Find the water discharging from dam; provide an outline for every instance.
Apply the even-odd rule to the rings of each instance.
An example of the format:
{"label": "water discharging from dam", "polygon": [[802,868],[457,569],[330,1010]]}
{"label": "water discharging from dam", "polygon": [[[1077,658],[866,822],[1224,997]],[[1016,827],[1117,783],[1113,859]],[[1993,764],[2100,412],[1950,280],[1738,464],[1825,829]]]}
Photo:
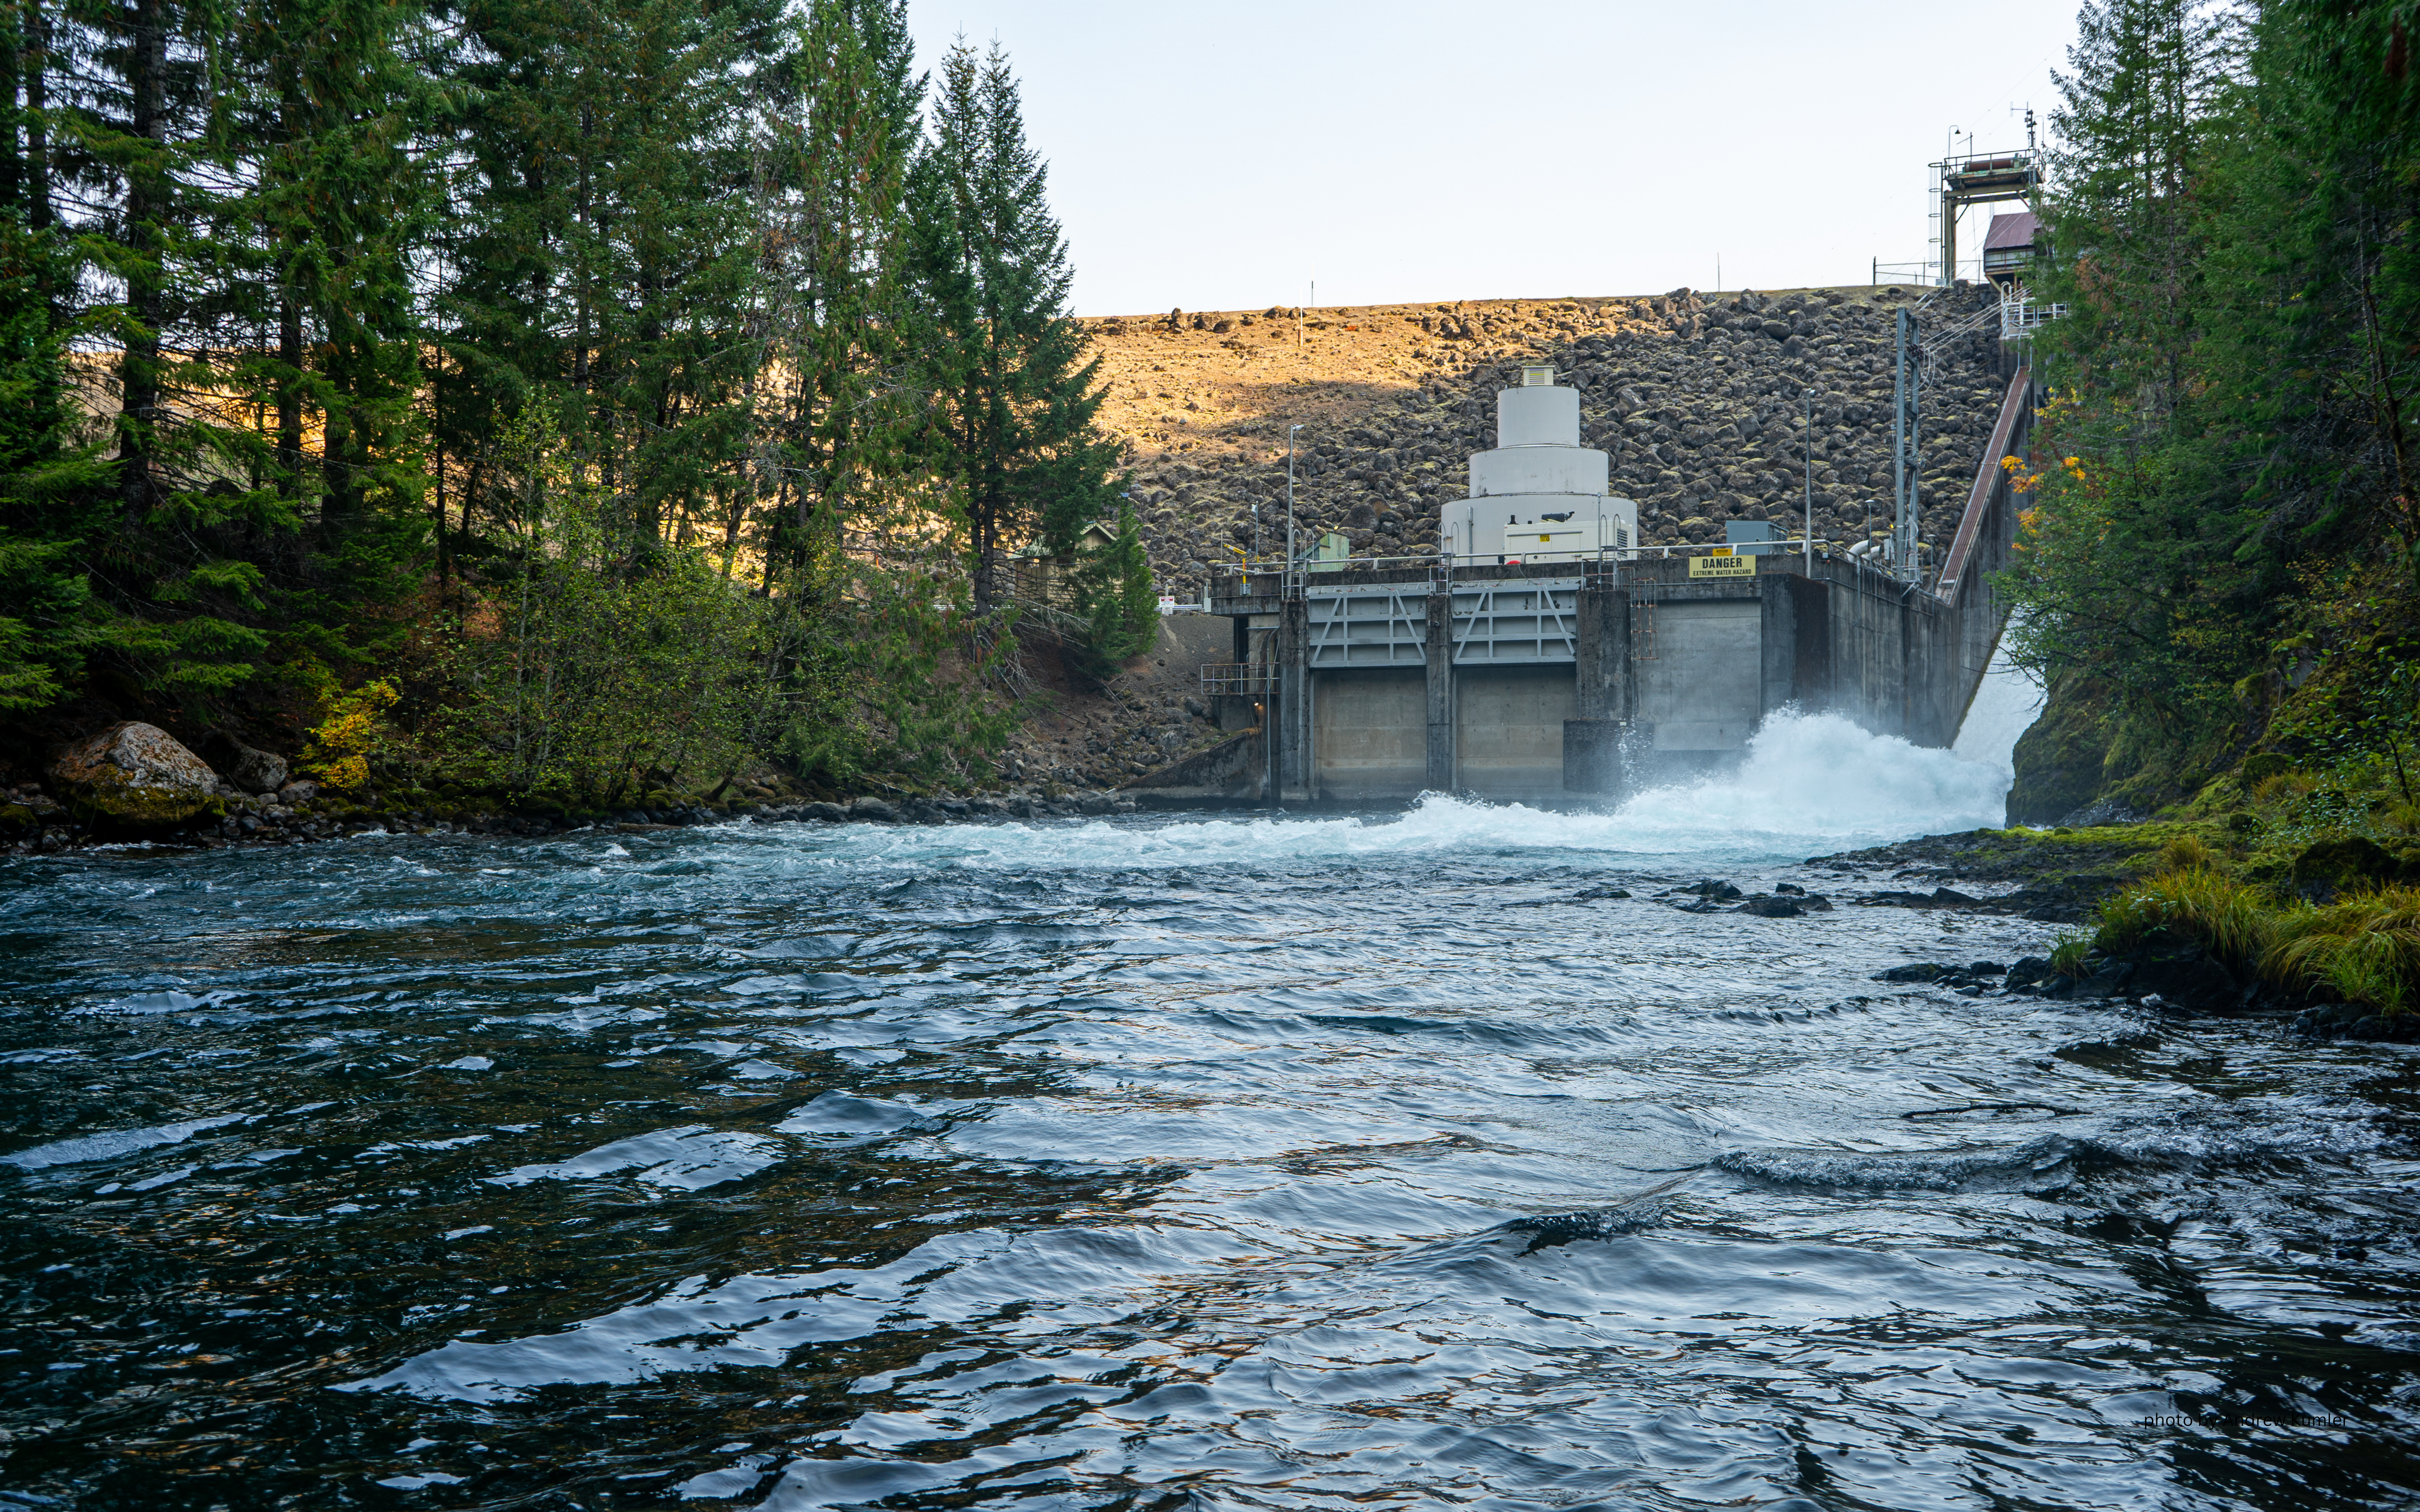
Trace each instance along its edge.
{"label": "water discharging from dam", "polygon": [[[2057,930],[2019,918],[1858,905],[1891,877],[1796,864],[1854,843],[1998,822],[2006,750],[1926,751],[1821,717],[1770,720],[1737,771],[1586,816],[1441,800],[1368,819],[1170,816],[948,827],[749,825],[511,841],[399,837],[194,856],[89,854],[0,862],[0,1054],[15,1093],[0,1154],[0,1268],[12,1295],[0,1374],[1,1489],[79,1505],[1341,1507],[1344,1505],[2199,1508],[2408,1504],[2420,1487],[2420,1335],[2411,1291],[2420,1196],[2398,1051],[2290,1041],[2273,1026],[1874,981],[1889,965],[2039,954]],[[1703,875],[1830,893],[1835,911],[1789,920],[1676,911],[1655,894]]]}

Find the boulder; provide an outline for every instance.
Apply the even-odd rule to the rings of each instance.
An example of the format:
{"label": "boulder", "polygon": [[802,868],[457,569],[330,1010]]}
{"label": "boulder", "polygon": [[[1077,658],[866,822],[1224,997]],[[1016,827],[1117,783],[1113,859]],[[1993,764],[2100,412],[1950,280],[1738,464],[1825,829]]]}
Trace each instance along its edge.
{"label": "boulder", "polygon": [[877,797],[867,795],[853,799],[848,810],[850,819],[862,821],[892,822],[899,818],[898,810],[890,803]]}
{"label": "boulder", "polygon": [[2012,989],[2033,985],[2052,978],[2055,973],[2048,958],[2030,956],[2022,958],[2009,967],[2006,979],[2009,986]]}
{"label": "boulder", "polygon": [[2224,965],[2196,946],[2182,949],[2141,952],[2133,958],[2127,988],[2129,995],[2143,999],[2155,995],[2165,1007],[2194,1013],[2224,1013],[2244,1005],[2247,995],[2243,987]]}
{"label": "boulder", "polygon": [[280,803],[289,806],[298,806],[311,802],[318,796],[320,790],[319,785],[312,781],[300,779],[284,783],[276,789],[276,795]]}
{"label": "boulder", "polygon": [[2298,893],[2315,902],[2328,902],[2340,893],[2354,891],[2395,881],[2402,869],[2397,856],[2367,838],[2355,836],[2324,840],[2305,847],[2291,863],[2290,879]]}
{"label": "boulder", "polygon": [[133,828],[161,827],[223,812],[218,776],[198,756],[163,730],[146,723],[126,721],[61,748],[51,766],[52,776],[72,803],[110,824]]}
{"label": "boulder", "polygon": [[200,754],[229,784],[244,793],[262,795],[277,792],[287,780],[288,769],[287,762],[277,755],[247,746],[224,732],[214,732],[203,741]]}

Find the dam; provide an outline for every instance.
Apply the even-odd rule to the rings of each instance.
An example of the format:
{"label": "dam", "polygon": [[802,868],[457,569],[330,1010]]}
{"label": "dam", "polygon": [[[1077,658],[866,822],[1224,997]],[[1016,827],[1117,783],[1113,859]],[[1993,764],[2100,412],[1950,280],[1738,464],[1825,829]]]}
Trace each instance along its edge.
{"label": "dam", "polygon": [[1468,497],[1441,505],[1437,552],[1413,557],[1299,556],[1214,572],[1202,607],[1232,625],[1233,660],[1202,667],[1202,685],[1231,739],[1130,784],[1139,795],[1165,801],[1363,804],[1440,792],[1529,803],[1598,802],[1734,758],[1765,717],[1786,708],[1841,714],[1872,732],[1939,748],[1952,745],[2007,619],[1991,576],[2009,563],[2019,509],[2000,459],[2024,453],[2034,409],[2031,370],[2013,363],[1952,539],[1932,562],[1918,556],[1909,531],[1889,542],[1825,542],[1744,522],[1724,542],[1641,544],[1637,504],[1607,490],[1605,453],[1580,445],[1579,395],[1536,366],[1497,394],[1497,447],[1470,455]]}

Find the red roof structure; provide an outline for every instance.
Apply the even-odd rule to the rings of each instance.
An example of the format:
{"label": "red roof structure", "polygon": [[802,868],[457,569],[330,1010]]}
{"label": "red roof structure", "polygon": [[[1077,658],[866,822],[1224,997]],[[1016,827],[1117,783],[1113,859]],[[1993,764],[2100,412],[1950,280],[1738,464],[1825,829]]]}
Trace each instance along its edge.
{"label": "red roof structure", "polygon": [[1982,270],[1987,280],[2005,285],[2014,285],[2036,255],[2039,228],[2038,215],[2028,210],[1993,215],[1990,224],[1982,250]]}
{"label": "red roof structure", "polygon": [[2039,224],[2037,215],[2030,210],[1993,215],[1983,248],[1987,255],[1993,251],[2012,251],[2031,248],[2035,242]]}

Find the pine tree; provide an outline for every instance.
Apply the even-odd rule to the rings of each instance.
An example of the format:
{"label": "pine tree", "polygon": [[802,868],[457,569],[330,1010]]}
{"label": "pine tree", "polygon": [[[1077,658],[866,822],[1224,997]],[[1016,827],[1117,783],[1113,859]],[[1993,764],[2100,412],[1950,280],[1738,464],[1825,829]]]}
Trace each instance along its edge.
{"label": "pine tree", "polygon": [[749,502],[773,577],[786,576],[792,594],[809,598],[825,592],[846,526],[897,491],[909,417],[900,395],[908,318],[900,278],[901,204],[919,124],[923,80],[914,75],[903,0],[813,0],[806,8],[756,155],[760,284],[753,325],[764,354],[754,400]]}
{"label": "pine tree", "polygon": [[786,35],[767,0],[700,6],[691,0],[646,0],[600,13],[582,0],[472,0],[461,18],[476,45],[456,71],[471,93],[451,184],[436,321],[442,358],[432,377],[434,427],[461,523],[456,549],[466,547],[479,515],[497,509],[494,436],[535,395],[549,393],[593,483],[603,490],[622,560],[634,562],[719,518],[743,471],[750,385],[763,363],[762,345],[745,337],[758,281],[750,178],[751,91],[785,69]]}
{"label": "pine tree", "polygon": [[2081,8],[2069,72],[2056,76],[2061,101],[2054,110],[2047,220],[2073,288],[2079,319],[2093,329],[2096,361],[2124,367],[2111,380],[2136,386],[2145,404],[2161,413],[2181,399],[2183,364],[2192,341],[2200,229],[2193,193],[2205,169],[2211,115],[2226,84],[2227,31],[2203,0],[2091,0]]}
{"label": "pine tree", "polygon": [[933,112],[933,131],[909,182],[909,259],[920,309],[917,331],[928,411],[924,454],[954,491],[965,522],[977,612],[988,613],[997,600],[999,557],[1020,539],[1035,538],[1063,555],[1112,499],[1116,449],[1096,429],[1098,363],[1065,305],[1072,276],[1063,238],[1047,205],[1047,169],[1025,141],[1017,85],[998,44],[982,57],[961,39],[944,60]]}
{"label": "pine tree", "polygon": [[[225,195],[211,215],[221,245],[249,244],[251,256],[221,318],[250,329],[252,352],[229,377],[248,393],[264,422],[246,455],[262,512],[286,530],[307,534],[314,556],[282,584],[287,621],[318,629],[317,651],[339,656],[379,603],[393,598],[416,567],[426,532],[420,514],[421,460],[411,424],[423,322],[411,280],[413,251],[433,206],[429,184],[411,151],[435,114],[429,83],[404,55],[412,13],[385,0],[284,0],[252,6],[237,18],[232,63],[245,85],[214,131],[216,156],[249,182],[245,193]],[[318,455],[305,455],[306,426],[317,421]]]}

